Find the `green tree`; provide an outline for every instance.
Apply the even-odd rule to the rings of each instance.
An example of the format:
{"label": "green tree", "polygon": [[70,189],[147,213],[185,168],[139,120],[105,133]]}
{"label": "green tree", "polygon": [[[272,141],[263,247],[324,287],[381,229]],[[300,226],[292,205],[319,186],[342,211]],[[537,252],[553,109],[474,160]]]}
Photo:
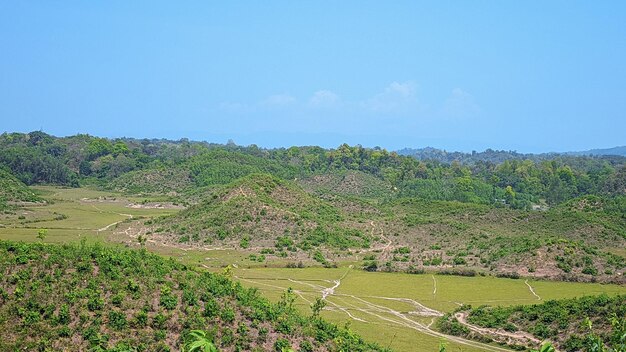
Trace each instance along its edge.
{"label": "green tree", "polygon": [[313,313],[313,317],[315,318],[319,317],[320,312],[321,312],[326,305],[326,301],[320,297],[319,296],[311,306],[312,311]]}
{"label": "green tree", "polygon": [[48,232],[48,230],[46,229],[39,229],[36,237],[42,241],[44,241],[47,236]]}

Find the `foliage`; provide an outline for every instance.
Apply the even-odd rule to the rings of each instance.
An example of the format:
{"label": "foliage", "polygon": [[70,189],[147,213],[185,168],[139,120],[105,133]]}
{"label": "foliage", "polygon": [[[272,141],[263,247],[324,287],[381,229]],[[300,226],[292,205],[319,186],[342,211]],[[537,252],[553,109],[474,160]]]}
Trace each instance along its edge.
{"label": "foliage", "polygon": [[[468,322],[481,327],[495,329],[502,329],[508,331],[525,331],[530,333],[541,340],[549,338],[561,349],[568,351],[577,351],[590,344],[593,339],[598,346],[598,341],[607,340],[600,343],[607,348],[617,348],[622,342],[618,336],[623,329],[624,319],[616,318],[626,316],[626,295],[620,295],[614,296],[601,295],[597,296],[589,296],[571,299],[551,300],[541,304],[533,305],[522,305],[506,307],[495,307],[483,306],[475,308],[462,306],[461,310],[469,310]],[[443,319],[439,326],[442,331],[455,335],[472,336],[467,329],[450,316]],[[611,325],[614,332],[609,339],[607,332],[611,330]],[[602,351],[590,347],[589,351]],[[609,321],[607,317],[616,317]]]}
{"label": "foliage", "polygon": [[[43,350],[50,349],[73,350],[128,351],[131,347],[143,350],[180,350],[183,346],[194,351],[211,351],[209,343],[224,350],[251,350],[267,343],[273,345],[282,340],[294,345],[294,336],[321,351],[384,351],[380,347],[365,342],[354,334],[322,320],[318,317],[305,317],[296,313],[293,304],[294,293],[286,292],[282,301],[274,304],[260,297],[257,290],[244,288],[224,275],[195,271],[171,259],[165,259],[142,250],[125,250],[97,245],[53,245],[0,241],[0,319],[3,337],[0,341],[0,350]],[[170,297],[178,303],[176,314],[169,310],[169,299],[163,297]],[[257,340],[251,336],[263,335],[265,340]]]}

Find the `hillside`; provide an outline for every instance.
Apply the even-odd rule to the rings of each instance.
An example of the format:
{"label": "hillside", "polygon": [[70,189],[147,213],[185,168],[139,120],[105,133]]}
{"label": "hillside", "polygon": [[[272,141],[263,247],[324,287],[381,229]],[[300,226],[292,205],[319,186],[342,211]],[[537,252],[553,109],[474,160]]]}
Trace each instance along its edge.
{"label": "hillside", "polygon": [[0,136],[0,164],[8,168],[18,179],[27,184],[51,184],[76,187],[81,184],[97,185],[104,189],[114,189],[129,193],[149,194],[154,193],[177,194],[194,191],[198,187],[213,187],[227,184],[252,173],[267,173],[284,180],[306,180],[301,184],[308,190],[359,196],[377,200],[390,194],[385,191],[389,186],[403,196],[432,200],[449,200],[526,209],[541,204],[554,206],[574,198],[586,195],[613,196],[625,193],[626,158],[617,156],[590,157],[545,154],[532,155],[490,150],[480,153],[449,153],[432,149],[424,149],[424,157],[405,156],[379,148],[367,148],[343,144],[335,148],[327,149],[314,146],[266,149],[255,146],[220,145],[186,140],[173,141],[163,140],[111,139],[82,135],[55,137],[39,131],[29,133],[5,133]]}
{"label": "hillside", "polygon": [[189,332],[197,328],[206,331],[220,351],[279,351],[283,348],[294,348],[302,351],[384,351],[379,347],[366,343],[353,333],[323,321],[315,315],[308,317],[297,314],[293,306],[294,294],[287,291],[280,302],[273,304],[260,297],[257,290],[244,288],[224,275],[195,271],[175,261],[162,258],[142,250],[123,250],[98,246],[46,245],[0,241],[0,327],[3,332],[0,341],[0,350],[42,350],[51,351],[74,350],[111,351],[177,351],[190,338]]}
{"label": "hillside", "polygon": [[396,191],[392,185],[380,179],[361,171],[336,171],[308,177],[298,180],[298,183],[306,190],[312,193],[322,196],[328,194],[333,194],[345,196],[353,196],[376,200],[383,200],[395,197]]}
{"label": "hillside", "polygon": [[132,171],[124,174],[112,181],[106,188],[124,193],[137,194],[146,194],[177,195],[187,190],[192,186],[192,182],[190,172],[181,168],[169,168],[161,167],[159,168]]}
{"label": "hillside", "polygon": [[507,307],[497,307],[483,306],[475,308],[466,305],[443,317],[439,323],[439,328],[446,333],[471,338],[482,341],[495,341],[507,344],[513,347],[538,347],[541,341],[550,340],[559,350],[571,352],[584,350],[597,351],[589,346],[592,341],[589,336],[595,335],[617,351],[623,351],[624,345],[623,335],[626,327],[626,295],[613,296],[601,295],[596,297],[584,297],[572,299],[553,300],[537,305],[519,305]]}
{"label": "hillside", "polygon": [[8,171],[0,167],[0,203],[13,202],[39,202],[43,200],[38,196],[23,183],[15,177]]}
{"label": "hillside", "polygon": [[166,236],[176,242],[200,245],[220,243],[242,248],[255,247],[274,247],[294,251],[298,248],[305,250],[320,246],[343,248],[369,246],[369,240],[365,233],[343,226],[344,215],[341,210],[327,202],[309,194],[293,183],[265,174],[252,174],[220,188],[210,190],[201,203],[192,206],[176,215],[163,219],[159,222],[152,236]]}

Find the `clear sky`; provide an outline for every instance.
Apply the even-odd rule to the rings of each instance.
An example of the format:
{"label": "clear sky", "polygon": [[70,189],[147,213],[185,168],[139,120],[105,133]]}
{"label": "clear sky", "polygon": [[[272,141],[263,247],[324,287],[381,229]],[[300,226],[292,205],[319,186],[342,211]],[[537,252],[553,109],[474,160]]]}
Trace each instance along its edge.
{"label": "clear sky", "polygon": [[393,149],[428,146],[465,151],[493,148],[531,152],[577,150],[626,144],[626,1],[181,1],[24,1],[0,1],[0,132],[42,130],[57,135],[84,133],[102,136],[187,138],[224,143],[231,138],[240,145],[255,143],[262,146],[319,145],[330,147],[344,142]]}

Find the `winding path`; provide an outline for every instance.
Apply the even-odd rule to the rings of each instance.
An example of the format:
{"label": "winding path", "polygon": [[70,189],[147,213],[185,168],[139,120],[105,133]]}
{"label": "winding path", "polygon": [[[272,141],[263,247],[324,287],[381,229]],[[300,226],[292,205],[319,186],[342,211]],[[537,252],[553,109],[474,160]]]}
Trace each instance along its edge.
{"label": "winding path", "polygon": [[530,291],[537,299],[537,300],[541,300],[541,297],[538,295],[536,293],[533,288],[528,282],[528,280],[525,280],[525,283],[528,287]]}

